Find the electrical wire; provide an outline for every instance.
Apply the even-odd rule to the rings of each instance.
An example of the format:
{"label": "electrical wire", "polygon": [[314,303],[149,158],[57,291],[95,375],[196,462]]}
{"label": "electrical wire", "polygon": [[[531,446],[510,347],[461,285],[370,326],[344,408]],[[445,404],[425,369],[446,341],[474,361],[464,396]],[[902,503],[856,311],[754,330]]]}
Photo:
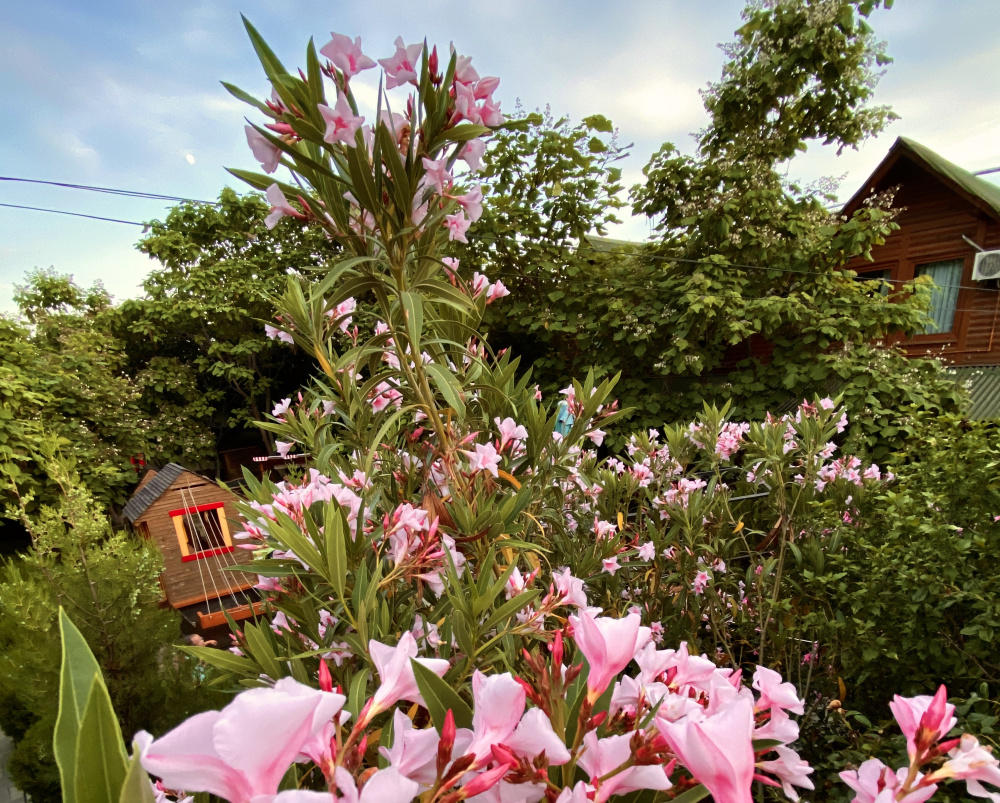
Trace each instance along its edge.
{"label": "electrical wire", "polygon": [[[91,191],[127,197],[211,205],[218,205],[218,203],[183,197],[120,189],[5,176],[0,176],[0,181],[20,182]],[[680,264],[711,265],[724,268],[803,275],[828,276],[828,272],[735,263],[725,263],[706,258],[700,259],[643,253],[634,255],[640,258]],[[146,223],[68,211],[4,203],[0,203],[1,207],[53,213],[145,227]],[[935,285],[942,289],[961,289],[985,292],[1000,292],[1000,288],[960,285]],[[581,246],[576,249],[596,254],[606,254],[611,252],[589,246]],[[891,284],[905,284],[912,280],[881,278],[876,280]],[[501,273],[499,278],[524,278],[518,273]],[[859,274],[858,279],[863,280],[864,274]],[[762,300],[767,297],[746,300]],[[564,276],[560,281],[567,281]]]}
{"label": "electrical wire", "polygon": [[145,227],[147,224],[139,222],[74,212],[62,210],[43,208],[14,204],[4,203],[0,203],[0,207],[60,214],[85,218],[90,219]]}
{"label": "electrical wire", "polygon": [[145,192],[95,186],[43,180],[4,176],[0,176],[0,181],[15,182],[52,186],[63,188],[96,192],[134,198],[180,202],[186,202],[207,205],[218,205],[218,202],[212,202],[178,196],[164,195]]}

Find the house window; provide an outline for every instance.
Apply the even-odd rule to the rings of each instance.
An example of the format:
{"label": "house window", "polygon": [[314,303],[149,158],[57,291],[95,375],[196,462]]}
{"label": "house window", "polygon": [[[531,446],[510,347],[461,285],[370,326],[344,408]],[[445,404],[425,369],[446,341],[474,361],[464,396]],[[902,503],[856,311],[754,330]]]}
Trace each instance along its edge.
{"label": "house window", "polygon": [[228,531],[228,525],[224,517],[224,503],[219,502],[170,511],[181,551],[183,563],[235,551]]}
{"label": "house window", "polygon": [[872,271],[861,274],[855,277],[857,281],[869,283],[872,290],[867,294],[873,297],[876,292],[882,296],[887,297],[890,290],[892,269],[884,269],[882,270]]}
{"label": "house window", "polygon": [[930,310],[931,322],[922,334],[946,333],[952,331],[964,264],[962,259],[924,264],[917,266],[914,273],[915,277],[930,276],[936,286],[932,289]]}

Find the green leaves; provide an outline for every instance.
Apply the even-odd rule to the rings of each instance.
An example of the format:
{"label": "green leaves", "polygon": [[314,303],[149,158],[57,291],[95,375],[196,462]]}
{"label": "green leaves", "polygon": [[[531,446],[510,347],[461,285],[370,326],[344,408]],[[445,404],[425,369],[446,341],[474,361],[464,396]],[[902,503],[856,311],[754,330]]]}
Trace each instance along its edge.
{"label": "green leaves", "polygon": [[471,728],[473,715],[471,708],[454,690],[452,686],[416,660],[411,659],[411,664],[417,684],[436,729],[441,732],[447,711],[452,710],[456,726],[462,728]]}
{"label": "green leaves", "polygon": [[140,773],[149,791],[149,781],[144,772],[128,765],[120,728],[99,667],[84,638],[62,609],[59,610],[59,621],[62,644],[62,663],[59,709],[53,747],[59,769],[65,803],[117,803],[128,800],[144,801],[143,796],[126,798],[122,796],[127,774],[130,778],[130,788],[139,783],[132,776]]}

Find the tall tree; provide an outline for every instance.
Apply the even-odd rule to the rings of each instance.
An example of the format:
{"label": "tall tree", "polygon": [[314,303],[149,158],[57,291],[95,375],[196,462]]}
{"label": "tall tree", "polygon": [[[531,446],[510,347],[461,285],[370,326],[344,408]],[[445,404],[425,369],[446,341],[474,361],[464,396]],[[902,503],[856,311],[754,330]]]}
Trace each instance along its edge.
{"label": "tall tree", "polygon": [[[180,204],[162,221],[154,221],[137,248],[162,264],[145,279],[143,298],[126,301],[114,310],[114,330],[127,345],[128,372],[137,379],[142,392],[140,404],[149,417],[165,409],[205,435],[196,443],[176,443],[171,457],[202,466],[214,460],[218,447],[248,439],[272,449],[271,436],[253,425],[272,409],[274,401],[300,387],[310,365],[299,352],[283,348],[265,334],[265,322],[273,322],[274,310],[271,298],[284,289],[288,271],[307,271],[335,257],[340,249],[315,229],[288,224],[273,232],[264,225],[270,206],[256,193],[240,196],[228,188],[222,191],[217,204]],[[167,438],[177,422],[161,418],[156,438]]]}

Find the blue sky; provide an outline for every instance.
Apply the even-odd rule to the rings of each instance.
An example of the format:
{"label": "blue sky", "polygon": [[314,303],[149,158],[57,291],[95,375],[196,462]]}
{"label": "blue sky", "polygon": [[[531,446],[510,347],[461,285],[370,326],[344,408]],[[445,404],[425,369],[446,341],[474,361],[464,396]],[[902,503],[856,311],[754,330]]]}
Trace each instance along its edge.
{"label": "blue sky", "polygon": [[[622,141],[636,144],[624,166],[626,183],[638,181],[647,158],[666,140],[691,150],[691,134],[706,122],[698,91],[718,76],[724,59],[715,44],[729,40],[740,23],[741,0],[623,0],[613,3],[584,0],[522,0],[343,3],[308,0],[215,0],[33,0],[0,5],[0,102],[5,118],[0,130],[0,175],[113,187],[213,200],[223,185],[235,183],[223,167],[255,167],[242,131],[247,108],[227,94],[218,81],[226,80],[261,95],[266,88],[238,16],[244,12],[289,66],[300,64],[310,35],[322,46],[331,31],[362,36],[365,51],[376,58],[392,55],[395,36],[455,46],[472,57],[480,73],[502,77],[498,96],[509,111],[518,98],[529,109],[550,104],[554,112],[574,117],[603,112],[619,127]],[[891,104],[902,117],[879,138],[837,158],[833,150],[815,147],[789,166],[789,176],[807,181],[824,176],[843,176],[840,195],[844,200],[862,183],[898,135],[910,136],[970,170],[1000,166],[999,3],[994,0],[899,0],[890,12],[876,12],[872,21],[895,59],[878,87],[876,102]],[[138,227],[0,207],[0,310],[10,310],[12,286],[34,267],[54,267],[86,285],[99,278],[118,299],[138,294],[150,261],[134,250]],[[165,215],[164,203],[0,181],[0,202],[61,209],[131,220],[145,220]],[[643,238],[649,229],[643,220],[628,221],[615,236]]]}

